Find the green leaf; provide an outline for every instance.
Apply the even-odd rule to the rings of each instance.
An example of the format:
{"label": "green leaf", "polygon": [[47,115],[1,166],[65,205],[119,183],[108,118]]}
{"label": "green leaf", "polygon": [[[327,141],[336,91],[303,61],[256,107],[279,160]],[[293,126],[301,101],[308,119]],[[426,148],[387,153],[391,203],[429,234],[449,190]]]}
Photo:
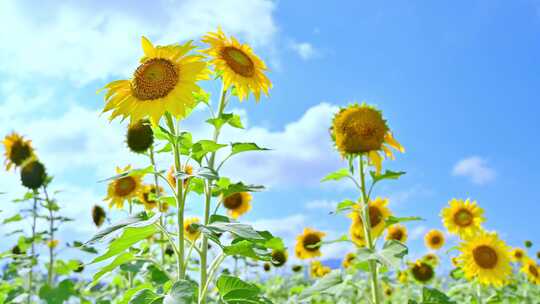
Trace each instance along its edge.
{"label": "green leaf", "polygon": [[126,227],[133,226],[141,226],[150,225],[156,222],[159,218],[159,214],[154,215],[150,220],[145,212],[141,212],[133,216],[129,217],[110,226],[97,232],[91,239],[84,244],[85,245],[93,243],[98,241],[102,241],[105,237],[118,230]]}
{"label": "green leaf", "polygon": [[268,261],[271,260],[270,252],[266,250],[263,247],[259,248],[253,242],[246,240],[241,240],[233,243],[231,245],[222,247],[225,254],[232,256],[242,256],[251,258],[259,260],[264,260]]}
{"label": "green leaf", "polygon": [[191,150],[193,146],[193,142],[191,133],[184,131],[177,137],[177,142],[179,146],[180,153],[183,155],[189,155]]}
{"label": "green leaf", "polygon": [[226,146],[228,145],[223,144],[219,144],[214,141],[210,140],[201,140],[192,145],[192,153],[193,159],[194,159],[199,163],[200,163],[202,158],[208,153],[213,153]]}
{"label": "green leaf", "polygon": [[382,174],[377,175],[376,172],[372,171],[370,173],[371,176],[374,184],[382,180],[388,179],[392,179],[393,180],[397,179],[403,175],[407,173],[406,172],[400,171],[397,172],[393,171],[387,170]]}
{"label": "green leaf", "polygon": [[420,217],[415,216],[405,217],[399,217],[389,216],[386,220],[385,218],[385,223],[386,227],[399,223],[403,222],[416,221],[423,221],[424,219]]}
{"label": "green leaf", "polygon": [[75,248],[81,250],[81,251],[93,254],[97,254],[99,252],[93,247],[87,246],[81,242],[79,241],[74,241],[73,244],[67,244],[68,247]]}
{"label": "green leaf", "polygon": [[208,93],[203,90],[198,90],[200,91],[194,91],[192,94],[197,103],[203,102],[201,103],[209,104],[210,98],[210,93]]}
{"label": "green leaf", "polygon": [[243,182],[239,182],[237,183],[229,184],[228,183],[226,187],[217,187],[219,188],[213,190],[213,196],[220,196],[226,197],[231,195],[235,193],[244,192],[256,192],[261,191],[265,189],[264,186],[256,185],[248,185],[241,183]]}
{"label": "green leaf", "polygon": [[396,269],[399,267],[401,260],[408,252],[407,246],[397,241],[393,240],[388,240],[383,246],[382,250],[377,252],[371,249],[364,247],[358,250],[356,258],[358,262],[361,262],[370,260],[374,260],[379,262],[383,265],[387,267]]}
{"label": "green leaf", "polygon": [[357,205],[357,203],[353,201],[347,199],[337,204],[336,209],[333,213],[337,214],[342,212],[349,211],[353,209],[353,206]]}
{"label": "green leaf", "polygon": [[252,226],[246,224],[236,223],[232,223],[216,222],[205,226],[209,229],[213,231],[219,231],[220,233],[227,232],[242,238],[249,240],[265,240],[258,232],[254,230]]}
{"label": "green leaf", "polygon": [[189,280],[180,280],[174,283],[174,284],[164,299],[163,304],[191,304],[197,302],[198,292],[198,286],[196,282]]}
{"label": "green leaf", "polygon": [[350,171],[346,168],[341,168],[343,169],[340,169],[327,175],[326,177],[321,180],[321,182],[330,181],[337,181],[347,177],[350,177],[349,172]]}
{"label": "green leaf", "polygon": [[257,144],[253,143],[231,143],[231,156],[240,153],[250,151],[267,151],[271,149],[263,148],[259,147]]}
{"label": "green leaf", "polygon": [[106,179],[98,181],[99,183],[116,180],[129,176],[142,176],[148,174],[153,174],[155,173],[154,168],[151,164],[150,166],[144,168],[128,170],[128,171],[122,173]]}
{"label": "green leaf", "polygon": [[13,216],[6,219],[2,222],[2,224],[6,224],[12,222],[17,222],[22,220],[23,219],[21,215],[19,214],[17,214]]}
{"label": "green leaf", "polygon": [[65,302],[72,296],[78,295],[77,294],[74,288],[74,283],[69,279],[65,279],[59,283],[57,287],[52,287],[48,285],[44,285],[40,288],[39,293],[39,297],[43,300],[48,304],[61,304]]}
{"label": "green leaf", "polygon": [[163,296],[157,294],[150,289],[142,289],[135,293],[133,297],[129,300],[128,304],[158,304],[163,303]]}
{"label": "green leaf", "polygon": [[264,303],[257,300],[258,297],[261,291],[258,287],[252,284],[247,283],[236,277],[225,275],[221,275],[217,281],[216,286],[220,295],[221,299],[226,303]]}
{"label": "green leaf", "polygon": [[157,285],[161,285],[170,280],[167,274],[162,270],[154,265],[150,265],[149,267],[148,265],[148,273],[149,271],[151,281],[157,284]]}
{"label": "green leaf", "polygon": [[314,295],[319,293],[323,293],[329,289],[343,282],[342,272],[338,270],[335,270],[330,273],[319,280],[312,286],[304,290],[299,296],[299,300],[303,300],[308,298]]}
{"label": "green leaf", "polygon": [[154,137],[155,138],[159,140],[165,140],[171,142],[174,137],[168,130],[160,126],[157,126],[151,125],[152,130]]}
{"label": "green leaf", "polygon": [[125,252],[125,253],[118,255],[110,264],[100,268],[100,271],[96,273],[93,277],[93,280],[92,285],[96,284],[101,277],[117,268],[117,267],[134,259],[135,257],[132,253],[128,252]]}
{"label": "green leaf", "polygon": [[464,278],[464,273],[462,269],[460,268],[454,268],[450,273],[450,277],[455,280],[459,280],[463,278]]}
{"label": "green leaf", "polygon": [[422,293],[422,297],[423,299],[422,304],[456,304],[456,302],[452,301],[449,297],[440,291],[436,289],[432,288],[424,287]]}
{"label": "green leaf", "polygon": [[144,289],[148,289],[152,288],[152,284],[150,283],[144,283],[139,285],[138,285],[130,289],[125,292],[122,299],[118,304],[128,304],[130,299],[132,298],[134,294],[135,294],[139,291]]}
{"label": "green leaf", "polygon": [[213,169],[206,167],[200,167],[196,172],[192,174],[188,174],[184,172],[179,172],[176,176],[177,178],[182,179],[186,179],[192,177],[196,177],[209,180],[215,180],[219,179],[218,172]]}

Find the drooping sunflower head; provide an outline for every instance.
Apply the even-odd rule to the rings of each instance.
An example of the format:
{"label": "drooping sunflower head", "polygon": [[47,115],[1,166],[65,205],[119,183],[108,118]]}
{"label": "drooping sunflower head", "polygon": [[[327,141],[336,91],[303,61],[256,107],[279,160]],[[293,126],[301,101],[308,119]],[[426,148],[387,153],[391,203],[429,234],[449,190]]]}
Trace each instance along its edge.
{"label": "drooping sunflower head", "polygon": [[248,97],[251,91],[258,102],[262,91],[267,96],[272,84],[265,74],[267,68],[265,64],[253,51],[247,44],[241,44],[233,37],[228,38],[220,28],[216,32],[210,32],[202,38],[203,42],[209,45],[209,48],[201,51],[211,57],[209,63],[213,65],[216,72],[221,73],[226,88],[234,86],[239,99],[242,100]]}
{"label": "drooping sunflower head", "polygon": [[3,142],[5,150],[5,160],[6,170],[10,170],[12,166],[17,167],[22,166],[24,162],[34,157],[34,151],[31,144],[31,140],[26,140],[20,135],[14,132],[13,132],[4,138]]}
{"label": "drooping sunflower head", "polygon": [[453,199],[449,202],[449,206],[443,209],[441,213],[442,220],[444,225],[450,233],[456,234],[463,238],[468,238],[482,231],[481,224],[486,220],[483,216],[484,211],[477,205],[475,201],[471,201],[468,199],[464,201],[460,199]]}
{"label": "drooping sunflower head", "polygon": [[21,181],[24,187],[35,190],[44,185],[47,179],[47,175],[45,167],[40,161],[36,160],[31,160],[30,162],[26,162],[22,168],[20,174]]}
{"label": "drooping sunflower head", "polygon": [[100,206],[99,205],[95,205],[92,209],[92,219],[95,225],[99,228],[104,222],[106,218],[106,213],[104,209]]}
{"label": "drooping sunflower head", "polygon": [[433,229],[432,229],[425,235],[424,240],[426,247],[430,249],[437,250],[441,248],[444,244],[445,242],[445,238],[443,232],[439,230]]}
{"label": "drooping sunflower head", "polygon": [[[155,184],[150,184],[148,185],[144,185],[139,195],[139,199],[143,204],[146,210],[152,210],[155,208],[159,207],[159,203],[158,198],[159,195],[165,191],[162,187],[156,188]],[[168,209],[168,204],[165,208],[165,204],[162,204],[160,211],[165,213]]]}
{"label": "drooping sunflower head", "polygon": [[351,266],[356,258],[356,254],[352,253],[347,253],[342,262],[342,264],[343,268],[347,269],[348,268]]}
{"label": "drooping sunflower head", "polygon": [[208,74],[207,67],[201,55],[187,55],[195,48],[190,41],[182,45],[154,46],[146,37],[142,37],[142,47],[144,54],[139,65],[135,71],[131,80],[119,80],[111,82],[104,87],[106,91],[105,100],[106,104],[103,112],[112,111],[110,118],[111,120],[119,116],[123,118],[129,117],[132,123],[136,122],[144,118],[149,117],[153,124],[157,124],[166,111],[179,118],[187,116],[196,103],[192,93],[201,91],[200,87],[195,83],[199,80],[207,78]]}
{"label": "drooping sunflower head", "polygon": [[511,258],[513,262],[523,262],[523,260],[527,258],[527,256],[524,250],[520,248],[514,248],[511,252]]}
{"label": "drooping sunflower head", "polygon": [[271,269],[271,264],[267,262],[266,261],[263,265],[263,269],[265,272],[269,272]]}
{"label": "drooping sunflower head", "polygon": [[523,266],[521,268],[521,272],[525,274],[530,282],[537,285],[540,285],[540,267],[536,262],[531,259],[527,259],[523,262]]}
{"label": "drooping sunflower head", "polygon": [[309,228],[305,228],[301,235],[297,236],[297,240],[295,248],[295,253],[298,258],[303,259],[308,259],[317,257],[321,256],[320,247],[321,249],[321,243],[323,238],[326,234],[323,232],[319,231]]}
{"label": "drooping sunflower head", "polygon": [[315,260],[310,263],[310,276],[313,278],[320,278],[331,272],[331,268],[322,264],[319,260]]}
{"label": "drooping sunflower head", "polygon": [[468,280],[477,279],[480,283],[485,285],[502,286],[508,281],[508,278],[512,271],[512,268],[510,263],[511,259],[509,247],[498,237],[496,233],[482,232],[474,237],[465,241],[460,244],[459,249],[461,253],[459,260],[466,277]]}
{"label": "drooping sunflower head", "polygon": [[199,229],[198,229],[192,224],[197,224],[200,222],[199,218],[194,217],[192,218],[188,218],[184,220],[184,233],[187,238],[192,242],[196,241],[198,237],[199,237],[201,233]]}
{"label": "drooping sunflower head", "polygon": [[280,267],[284,265],[287,261],[288,257],[288,252],[284,249],[282,250],[274,249],[271,254],[272,259],[271,261],[272,265],[276,267]]}
{"label": "drooping sunflower head", "polygon": [[251,210],[251,203],[252,197],[249,192],[238,192],[228,196],[223,199],[223,205],[227,210],[229,215],[235,219],[236,219],[250,210]]}
{"label": "drooping sunflower head", "polygon": [[[114,206],[118,208],[123,208],[125,200],[130,200],[136,197],[141,193],[142,189],[142,175],[127,175],[120,178],[111,181],[108,186],[107,192],[107,196],[104,200],[109,202],[109,208]],[[122,169],[119,167],[116,168],[116,173],[119,174],[125,173],[131,170],[131,166],[129,165]]]}
{"label": "drooping sunflower head", "polygon": [[130,125],[127,130],[126,139],[127,144],[130,150],[136,153],[143,153],[147,151],[152,145],[154,141],[154,137],[150,122],[145,119]]}
{"label": "drooping sunflower head", "polygon": [[[386,225],[386,220],[392,213],[388,207],[388,199],[377,197],[377,198],[369,202],[369,217],[372,237],[376,238],[380,236],[384,230]],[[354,210],[349,215],[353,222],[353,223],[359,224],[355,226],[362,227],[363,222],[359,205],[354,205]],[[363,235],[363,228],[361,232]]]}
{"label": "drooping sunflower head", "polygon": [[412,278],[417,282],[423,284],[429,283],[435,276],[435,271],[432,265],[421,260],[411,264],[409,267],[409,271]]}
{"label": "drooping sunflower head", "polygon": [[387,231],[386,240],[395,240],[405,244],[406,241],[408,236],[406,227],[403,227],[405,226],[398,224],[394,224],[396,225],[389,226]]}
{"label": "drooping sunflower head", "polygon": [[300,272],[301,270],[302,272],[303,266],[301,265],[295,264],[297,265],[293,265],[291,268],[292,271],[296,273]]}
{"label": "drooping sunflower head", "polygon": [[434,267],[436,267],[439,263],[439,258],[436,254],[432,253],[428,253],[423,256],[421,260],[432,265]]}
{"label": "drooping sunflower head", "polygon": [[362,105],[354,104],[340,110],[334,117],[332,126],[330,130],[332,139],[334,140],[336,147],[342,156],[352,155],[367,154],[371,165],[375,166],[377,174],[381,171],[382,165],[382,158],[379,152],[383,152],[389,159],[394,159],[393,151],[389,148],[393,148],[400,152],[404,153],[404,148],[394,139],[385,119],[382,117],[382,112],[372,106],[363,103]]}

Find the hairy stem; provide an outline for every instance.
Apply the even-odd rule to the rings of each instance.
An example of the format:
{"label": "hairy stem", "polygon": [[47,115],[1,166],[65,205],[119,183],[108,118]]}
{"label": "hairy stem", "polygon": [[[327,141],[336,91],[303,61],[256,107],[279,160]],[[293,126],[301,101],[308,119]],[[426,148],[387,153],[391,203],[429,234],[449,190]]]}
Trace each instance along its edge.
{"label": "hairy stem", "polygon": [[54,240],[54,216],[52,208],[50,199],[49,198],[46,186],[43,186],[43,189],[49,212],[49,233],[50,237],[49,252],[49,256],[48,279],[48,285],[52,285],[54,277],[54,248],[53,244]]}
{"label": "hairy stem", "polygon": [[[154,183],[156,191],[156,196],[158,200],[158,207],[161,214],[159,220],[161,226],[164,226],[164,221],[162,212],[163,208],[161,200],[159,200],[160,194],[160,190],[158,180],[158,175],[154,174]],[[164,237],[165,239],[163,232],[160,232],[160,241],[161,259],[163,264],[165,264],[165,248]],[[152,145],[149,152],[149,156],[154,172],[157,172],[156,164],[154,154],[154,148]]]}
{"label": "hairy stem", "polygon": [[32,225],[31,248],[31,260],[29,272],[29,283],[28,287],[29,291],[28,294],[27,303],[31,303],[31,299],[33,290],[33,266],[35,255],[35,238],[36,232],[37,210],[37,201],[38,191],[34,190],[33,204],[32,211]]}

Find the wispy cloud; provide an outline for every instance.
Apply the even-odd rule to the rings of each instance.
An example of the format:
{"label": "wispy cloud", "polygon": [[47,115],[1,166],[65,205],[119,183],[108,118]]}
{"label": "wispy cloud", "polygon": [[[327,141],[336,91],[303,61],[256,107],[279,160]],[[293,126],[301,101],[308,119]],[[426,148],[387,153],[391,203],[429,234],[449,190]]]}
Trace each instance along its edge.
{"label": "wispy cloud", "polygon": [[303,60],[307,60],[312,59],[314,58],[320,54],[311,43],[307,42],[291,42],[291,47]]}
{"label": "wispy cloud", "polygon": [[493,181],[496,177],[496,171],[488,165],[487,160],[478,156],[472,156],[463,159],[457,162],[453,168],[452,173],[455,176],[461,176],[469,178],[474,184],[483,185]]}
{"label": "wispy cloud", "polygon": [[313,200],[315,201],[310,201],[305,204],[306,209],[312,210],[325,211],[332,211],[336,209],[337,204],[338,203],[334,201],[322,200]]}

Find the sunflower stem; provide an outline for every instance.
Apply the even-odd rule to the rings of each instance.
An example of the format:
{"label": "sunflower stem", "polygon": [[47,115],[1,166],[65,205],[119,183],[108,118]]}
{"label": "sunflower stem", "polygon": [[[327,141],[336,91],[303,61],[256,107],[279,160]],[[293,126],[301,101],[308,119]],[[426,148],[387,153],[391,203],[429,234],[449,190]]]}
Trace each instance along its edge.
{"label": "sunflower stem", "polygon": [[[207,286],[211,277],[208,277],[207,272],[208,239],[204,233],[202,237],[201,252],[202,250],[201,259],[200,286]],[[208,225],[210,217],[211,202],[212,194],[212,186],[210,181],[206,181],[205,198],[204,225]],[[222,80],[222,85],[217,114],[216,118],[220,118],[222,115],[226,106],[227,90],[223,81]],[[212,170],[214,170],[216,153],[212,152],[209,160],[208,161],[208,167]],[[206,288],[202,288],[199,297],[199,304],[206,304]],[[215,126],[214,128],[213,141],[217,142],[220,132],[221,127]]]}
{"label": "sunflower stem", "polygon": [[44,193],[46,202],[47,204],[47,208],[49,211],[49,230],[50,230],[49,234],[50,238],[49,247],[49,260],[48,275],[48,279],[47,281],[49,286],[52,286],[54,275],[54,239],[54,216],[52,208],[50,199],[49,198],[46,186],[44,184],[43,189]]}
{"label": "sunflower stem", "polygon": [[[160,195],[160,192],[158,180],[158,175],[154,174],[154,181],[156,192],[156,196],[158,200],[158,206],[160,213],[159,221],[161,226],[164,226],[163,215],[163,213],[161,213],[163,209],[161,200],[159,199]],[[164,232],[160,232],[160,241],[161,259],[163,264],[165,264],[165,242],[164,244],[165,237],[163,233]],[[154,149],[153,144],[150,148],[149,155],[149,159],[150,157],[151,164],[155,172],[157,171],[155,159],[154,154]]]}
{"label": "sunflower stem", "polygon": [[[363,160],[363,154],[358,157],[359,168],[360,182],[361,180],[362,204],[361,208],[362,210],[363,224],[364,232],[367,242],[368,249],[373,250],[375,249],[375,244],[371,234],[371,226],[369,212],[369,197],[366,191],[365,174]],[[372,302],[375,304],[380,304],[381,302],[379,286],[378,279],[378,274],[377,263],[373,260],[369,260],[369,267],[371,275],[371,280]]]}
{"label": "sunflower stem", "polygon": [[482,297],[482,293],[481,286],[478,282],[476,285],[476,292],[477,304],[483,304]]}
{"label": "sunflower stem", "polygon": [[29,281],[28,288],[29,290],[27,299],[27,303],[31,303],[33,283],[33,266],[35,254],[35,238],[36,232],[37,210],[37,201],[38,191],[34,190],[32,213],[32,226],[31,249],[31,259],[29,273]]}

